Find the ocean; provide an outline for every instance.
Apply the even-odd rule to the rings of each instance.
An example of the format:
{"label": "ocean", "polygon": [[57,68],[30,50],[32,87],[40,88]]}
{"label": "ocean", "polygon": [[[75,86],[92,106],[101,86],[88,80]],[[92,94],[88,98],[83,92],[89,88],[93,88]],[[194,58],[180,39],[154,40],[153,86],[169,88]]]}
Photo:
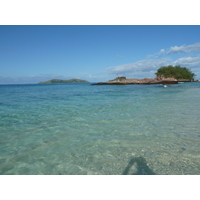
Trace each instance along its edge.
{"label": "ocean", "polygon": [[0,85],[0,175],[7,175],[154,175],[200,175],[200,83],[196,82],[182,83],[165,87],[161,85],[103,85],[93,86],[89,83],[63,84],[48,84],[42,85],[38,84],[20,85]]}

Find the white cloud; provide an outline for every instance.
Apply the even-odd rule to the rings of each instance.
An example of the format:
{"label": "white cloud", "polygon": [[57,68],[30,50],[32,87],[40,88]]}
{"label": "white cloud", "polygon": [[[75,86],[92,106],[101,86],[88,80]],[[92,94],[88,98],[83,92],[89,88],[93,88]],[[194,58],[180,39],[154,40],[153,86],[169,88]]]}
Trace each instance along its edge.
{"label": "white cloud", "polygon": [[181,65],[179,66],[190,68],[193,72],[199,76],[200,74],[200,56],[195,57],[191,57],[187,56],[189,57],[181,57],[174,61],[170,58],[151,59],[138,61],[138,62],[112,67],[107,68],[104,73],[109,74],[111,74],[117,76],[124,76],[134,78],[145,78],[143,77],[154,78],[155,74],[158,68],[162,66],[173,65]]}
{"label": "white cloud", "polygon": [[194,43],[196,44],[185,46],[187,45],[178,46],[170,47],[169,52],[168,50],[167,54],[182,53],[187,53],[200,51],[200,43]]}
{"label": "white cloud", "polygon": [[174,60],[174,65],[179,65],[181,66],[193,68],[200,67],[200,56],[196,57],[182,57],[178,59],[175,61]]}
{"label": "white cloud", "polygon": [[190,68],[193,72],[197,74],[197,76],[200,76],[200,54],[198,53],[194,56],[189,55],[191,56],[179,57],[178,59],[174,60],[172,58],[168,57],[162,57],[164,56],[172,54],[184,52],[185,53],[197,52],[200,51],[200,43],[196,43],[192,45],[188,45],[176,46],[170,48],[169,51],[162,49],[158,52],[153,55],[148,55],[148,59],[139,61],[134,63],[126,64],[107,68],[104,73],[117,76],[121,76],[141,78],[147,77],[151,78],[155,77],[155,73],[159,67],[163,66],[172,65],[181,65],[179,66]]}
{"label": "white cloud", "polygon": [[161,49],[160,51],[155,53],[156,54],[151,55],[147,55],[147,58],[150,58],[148,59],[153,58],[158,58],[156,59],[161,58],[162,55],[165,54],[165,49]]}
{"label": "white cloud", "polygon": [[139,77],[145,77],[143,76],[154,77],[155,75],[155,73],[159,67],[167,65],[171,63],[171,59],[169,58],[162,58],[160,59],[153,59],[143,60],[133,63],[123,65],[112,67],[107,68],[105,72],[106,73],[111,74],[115,74],[120,76],[125,75],[123,76]]}
{"label": "white cloud", "polygon": [[161,49],[159,53],[157,54],[161,55],[165,53],[165,49]]}

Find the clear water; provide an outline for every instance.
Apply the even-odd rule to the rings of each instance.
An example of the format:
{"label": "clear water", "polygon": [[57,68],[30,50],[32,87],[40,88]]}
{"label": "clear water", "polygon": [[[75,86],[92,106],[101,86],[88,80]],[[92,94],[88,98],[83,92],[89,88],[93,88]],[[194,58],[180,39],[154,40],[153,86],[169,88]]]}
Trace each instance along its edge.
{"label": "clear water", "polygon": [[166,87],[159,85],[136,85],[116,86],[112,85],[92,86],[88,84],[29,85],[0,85],[0,174],[60,174],[64,175],[87,174],[105,175],[132,174],[160,174],[164,175],[187,174],[200,175],[200,83],[185,83]]}

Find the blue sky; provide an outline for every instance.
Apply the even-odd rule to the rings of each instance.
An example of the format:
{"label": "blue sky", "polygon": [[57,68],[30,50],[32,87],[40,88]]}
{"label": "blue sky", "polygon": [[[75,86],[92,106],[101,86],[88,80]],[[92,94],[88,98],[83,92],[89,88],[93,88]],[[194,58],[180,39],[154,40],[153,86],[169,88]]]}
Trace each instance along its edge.
{"label": "blue sky", "polygon": [[178,26],[179,25],[168,26],[153,26],[121,25],[115,26],[110,25],[104,26],[87,25],[81,26],[76,25],[72,26],[68,25],[58,26],[32,26],[6,26],[0,25],[0,84],[27,83],[36,83],[54,78],[66,79],[75,78],[85,79],[92,82],[105,81],[115,78],[117,76],[125,76],[128,78],[154,78],[157,70],[160,66],[173,65],[179,65],[189,68],[197,75],[196,79],[200,78],[200,25]]}

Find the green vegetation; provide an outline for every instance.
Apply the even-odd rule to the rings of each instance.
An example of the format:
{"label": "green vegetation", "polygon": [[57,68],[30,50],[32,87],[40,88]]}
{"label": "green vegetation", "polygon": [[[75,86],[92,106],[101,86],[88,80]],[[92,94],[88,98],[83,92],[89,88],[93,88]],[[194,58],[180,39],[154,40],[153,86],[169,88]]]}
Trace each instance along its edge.
{"label": "green vegetation", "polygon": [[90,83],[88,81],[79,79],[75,79],[65,80],[57,79],[53,79],[48,81],[43,82],[39,82],[39,84],[49,84],[64,83]]}
{"label": "green vegetation", "polygon": [[158,69],[156,75],[158,76],[156,77],[163,76],[166,78],[174,78],[178,80],[181,79],[186,79],[191,81],[195,80],[194,79],[195,74],[190,71],[191,70],[184,67],[176,66],[168,65],[170,66],[165,66]]}

